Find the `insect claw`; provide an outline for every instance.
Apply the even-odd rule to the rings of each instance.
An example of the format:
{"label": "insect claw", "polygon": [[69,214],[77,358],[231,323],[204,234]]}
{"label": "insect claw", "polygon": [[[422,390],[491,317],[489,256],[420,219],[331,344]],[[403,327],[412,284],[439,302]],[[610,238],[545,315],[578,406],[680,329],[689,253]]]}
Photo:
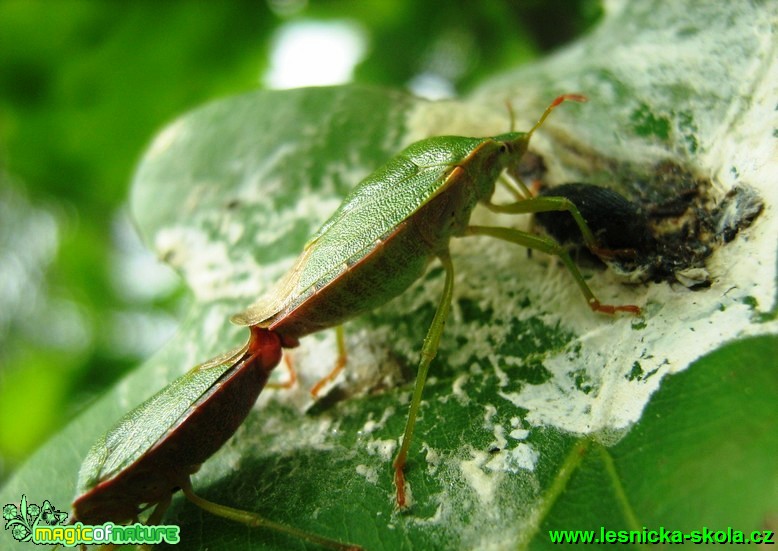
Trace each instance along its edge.
{"label": "insect claw", "polygon": [[396,490],[396,501],[398,509],[402,510],[407,507],[406,489],[405,488],[406,484],[404,474],[404,461],[401,465],[396,459],[393,465],[395,470],[394,479]]}
{"label": "insect claw", "polygon": [[612,305],[602,304],[599,300],[592,298],[589,302],[590,308],[594,311],[612,315],[618,312],[627,312],[636,315],[640,315],[642,311],[640,307],[636,305]]}
{"label": "insect claw", "polygon": [[589,249],[593,254],[602,259],[612,260],[613,259],[626,258],[633,259],[638,258],[638,251],[634,248],[621,248],[613,249],[597,246],[590,246]]}

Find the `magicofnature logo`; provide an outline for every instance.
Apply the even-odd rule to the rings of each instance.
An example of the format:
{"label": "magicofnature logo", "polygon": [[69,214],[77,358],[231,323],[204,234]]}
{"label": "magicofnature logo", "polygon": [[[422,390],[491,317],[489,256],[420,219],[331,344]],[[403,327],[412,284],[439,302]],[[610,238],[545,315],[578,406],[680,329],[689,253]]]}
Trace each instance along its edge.
{"label": "magicofnature logo", "polygon": [[64,524],[67,519],[67,513],[54,508],[48,500],[44,501],[42,506],[27,502],[27,496],[23,494],[19,506],[15,504],[7,504],[3,506],[3,518],[6,522],[5,529],[10,530],[15,539],[22,542],[31,542],[36,528],[40,525],[54,526]]}
{"label": "magicofnature logo", "polygon": [[85,525],[78,521],[67,525],[68,517],[66,512],[55,509],[47,499],[42,506],[28,503],[26,495],[22,495],[20,504],[6,504],[3,508],[3,517],[6,522],[5,529],[10,530],[14,538],[19,541],[47,545],[60,545],[66,547],[74,547],[86,545],[145,545],[162,543],[175,544],[180,542],[180,527],[173,525],[146,525],[138,522],[127,525],[117,525],[111,522],[95,525]]}

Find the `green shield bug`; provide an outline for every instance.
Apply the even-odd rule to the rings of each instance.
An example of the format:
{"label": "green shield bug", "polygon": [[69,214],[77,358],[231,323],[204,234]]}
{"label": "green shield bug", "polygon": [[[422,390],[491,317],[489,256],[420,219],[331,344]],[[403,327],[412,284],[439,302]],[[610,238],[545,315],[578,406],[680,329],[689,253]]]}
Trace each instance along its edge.
{"label": "green shield bug", "polygon": [[265,519],[255,514],[210,502],[194,494],[189,477],[231,437],[248,414],[282,355],[282,347],[296,346],[297,342],[261,328],[251,328],[251,337],[245,346],[197,366],[130,412],[92,446],[81,466],[71,523],[101,524],[105,522],[123,523],[137,521],[140,512],[155,506],[146,523],[153,525],[160,522],[175,492],[179,489],[196,505],[213,514],[255,527],[263,527],[286,533],[332,549],[355,550],[359,548]]}
{"label": "green shield bug", "polygon": [[442,136],[425,139],[412,144],[360,183],[308,242],[292,268],[271,291],[246,310],[232,317],[232,321],[241,325],[262,327],[286,337],[296,339],[325,328],[336,326],[361,313],[381,305],[403,292],[422,275],[431,261],[437,258],[445,269],[444,289],[431,325],[423,342],[419,367],[402,444],[394,462],[398,507],[406,506],[404,469],[429,365],[435,356],[452,299],[454,271],[448,248],[451,238],[472,235],[491,236],[558,256],[569,270],[593,310],[608,313],[620,311],[639,313],[637,305],[614,306],[603,304],[595,297],[567,252],[553,239],[534,235],[511,228],[469,225],[470,215],[478,202],[497,212],[522,214],[564,210],[575,221],[588,247],[597,247],[596,239],[573,203],[565,197],[533,197],[522,182],[517,189],[505,181],[517,199],[516,203],[497,205],[490,201],[498,180],[505,169],[518,162],[527,150],[530,138],[554,108],[566,100],[587,101],[582,95],[569,94],[557,97],[528,132],[512,132],[488,138]]}

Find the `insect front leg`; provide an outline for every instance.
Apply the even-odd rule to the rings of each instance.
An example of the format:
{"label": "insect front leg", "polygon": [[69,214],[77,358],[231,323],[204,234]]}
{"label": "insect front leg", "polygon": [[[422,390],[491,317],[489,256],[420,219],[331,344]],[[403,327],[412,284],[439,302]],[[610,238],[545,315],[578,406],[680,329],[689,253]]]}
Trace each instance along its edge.
{"label": "insect front leg", "polygon": [[[523,202],[532,198],[533,194],[524,182],[519,178],[512,180],[508,178],[504,173],[498,179],[499,183],[516,199],[516,202]],[[502,206],[487,201],[486,206],[491,210],[498,211]]]}
{"label": "insect front leg", "polygon": [[398,507],[402,508],[406,507],[405,477],[404,472],[407,456],[420,406],[424,385],[427,377],[428,369],[437,352],[440,340],[446,320],[449,314],[453,292],[454,270],[448,249],[439,256],[446,274],[443,292],[430,327],[424,341],[421,352],[421,356],[408,416],[400,449],[393,463]]}
{"label": "insect front leg", "polygon": [[469,226],[464,235],[483,235],[497,238],[559,257],[571,273],[592,310],[609,314],[622,311],[640,315],[641,309],[635,305],[611,305],[603,304],[599,301],[586,283],[583,276],[565,249],[558,243],[552,239],[544,236],[538,236],[510,228],[486,226]]}
{"label": "insect front leg", "polygon": [[[494,212],[514,214],[525,214],[556,211],[567,211],[572,216],[580,230],[585,244],[589,249],[595,252],[599,249],[597,242],[592,232],[575,204],[567,198],[561,197],[547,196],[549,197],[533,197],[528,199],[505,205],[497,205],[489,202],[485,205]],[[536,247],[519,243],[526,246],[543,250],[542,247]],[[552,239],[548,241],[555,243]]]}

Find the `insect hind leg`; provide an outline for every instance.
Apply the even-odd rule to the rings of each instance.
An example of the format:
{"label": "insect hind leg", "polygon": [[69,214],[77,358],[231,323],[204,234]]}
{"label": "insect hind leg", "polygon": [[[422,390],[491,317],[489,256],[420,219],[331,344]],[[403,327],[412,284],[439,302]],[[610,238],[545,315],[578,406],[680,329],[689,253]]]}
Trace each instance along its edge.
{"label": "insect hind leg", "polygon": [[301,530],[285,524],[269,520],[255,513],[234,508],[212,502],[205,499],[194,493],[191,483],[188,479],[182,486],[182,490],[185,495],[193,504],[214,515],[243,524],[252,528],[257,527],[265,528],[290,535],[336,551],[362,551],[361,547],[355,545],[342,543],[338,541]]}
{"label": "insect hind leg", "polygon": [[265,388],[280,389],[285,389],[285,390],[293,388],[297,381],[297,373],[292,359],[289,353],[285,352],[283,356],[284,364],[288,373],[286,380],[270,382],[266,383]]}
{"label": "insect hind leg", "polygon": [[394,460],[395,480],[397,504],[400,509],[406,508],[406,494],[404,470],[416,420],[419,412],[424,384],[425,384],[429,367],[436,354],[445,323],[449,313],[453,292],[454,270],[448,251],[444,251],[439,257],[446,274],[443,292],[431,324],[423,343],[420,361],[405,430],[403,436],[400,449]]}
{"label": "insect hind leg", "polygon": [[596,297],[589,287],[580,271],[566,250],[553,239],[543,236],[539,236],[511,228],[487,226],[469,226],[464,235],[483,235],[493,237],[559,257],[571,274],[579,287],[588,304],[592,310],[608,314],[613,314],[617,312],[626,312],[634,314],[641,314],[640,308],[635,305],[614,305],[602,304]]}

